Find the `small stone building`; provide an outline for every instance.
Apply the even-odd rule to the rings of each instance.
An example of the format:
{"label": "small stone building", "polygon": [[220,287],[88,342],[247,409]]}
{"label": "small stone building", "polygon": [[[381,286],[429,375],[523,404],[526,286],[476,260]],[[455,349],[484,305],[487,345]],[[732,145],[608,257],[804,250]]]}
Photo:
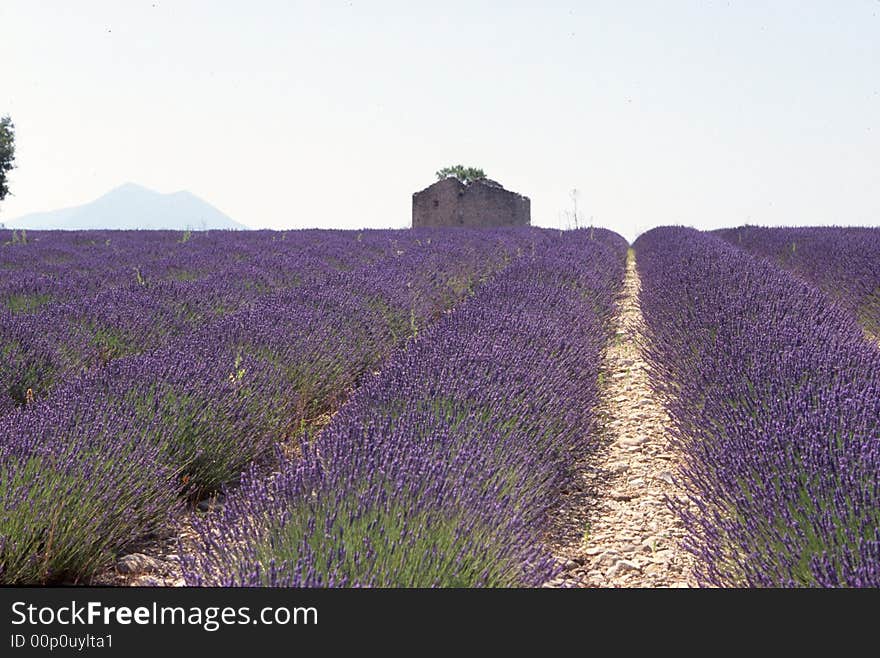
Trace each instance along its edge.
{"label": "small stone building", "polygon": [[413,193],[412,204],[412,227],[473,227],[526,226],[530,225],[530,202],[529,198],[504,189],[500,184],[489,179],[483,179],[464,184],[453,176],[439,181],[419,192]]}

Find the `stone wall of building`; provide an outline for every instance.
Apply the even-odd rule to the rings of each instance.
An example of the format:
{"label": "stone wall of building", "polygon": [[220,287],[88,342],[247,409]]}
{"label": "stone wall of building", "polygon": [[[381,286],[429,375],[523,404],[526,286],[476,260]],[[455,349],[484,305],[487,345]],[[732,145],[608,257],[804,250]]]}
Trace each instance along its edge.
{"label": "stone wall of building", "polygon": [[526,226],[530,225],[530,202],[529,198],[507,190],[491,180],[476,181],[466,185],[455,178],[447,178],[437,182],[423,190],[413,194],[412,207],[412,227],[471,227]]}

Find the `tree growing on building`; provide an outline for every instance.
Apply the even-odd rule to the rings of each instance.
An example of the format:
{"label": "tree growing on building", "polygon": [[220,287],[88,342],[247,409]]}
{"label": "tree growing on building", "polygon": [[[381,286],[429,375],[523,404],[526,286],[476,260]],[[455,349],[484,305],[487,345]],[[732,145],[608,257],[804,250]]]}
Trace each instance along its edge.
{"label": "tree growing on building", "polygon": [[466,185],[472,182],[487,178],[482,168],[466,167],[459,165],[445,167],[436,172],[437,180],[441,180],[452,177],[456,178],[461,182]]}

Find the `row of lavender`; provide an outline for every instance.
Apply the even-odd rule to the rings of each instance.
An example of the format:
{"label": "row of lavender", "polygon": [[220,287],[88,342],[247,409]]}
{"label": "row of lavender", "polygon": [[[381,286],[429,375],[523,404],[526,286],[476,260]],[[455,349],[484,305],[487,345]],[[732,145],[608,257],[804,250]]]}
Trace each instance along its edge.
{"label": "row of lavender", "polygon": [[[12,312],[25,312],[54,303],[69,303],[70,299],[92,297],[99,292],[136,283],[140,285],[173,281],[197,281],[231,269],[257,286],[267,277],[283,277],[300,259],[337,265],[341,269],[363,264],[367,251],[379,256],[387,255],[389,243],[408,239],[404,231],[366,231],[359,233],[341,231],[305,230],[282,233],[267,231],[211,231],[194,233],[173,231],[40,231],[27,233],[23,240],[18,232],[0,229],[0,269],[5,275],[0,282],[0,306]],[[359,250],[350,249],[355,241],[362,243]]]}
{"label": "row of lavender", "polygon": [[332,422],[271,480],[252,472],[220,513],[198,520],[196,546],[184,546],[184,573],[189,584],[235,586],[494,586],[537,585],[554,575],[556,568],[542,545],[548,511],[558,504],[559,491],[567,482],[574,457],[591,449],[601,352],[609,335],[609,318],[623,278],[627,242],[608,230],[583,231],[559,235],[516,263],[397,354],[378,375],[369,379],[335,416]]}
{"label": "row of lavender", "polygon": [[715,232],[723,239],[753,254],[767,258],[816,286],[855,314],[868,331],[880,338],[880,228],[834,227],[774,228],[747,226],[733,229],[725,229]]}
{"label": "row of lavender", "polygon": [[175,232],[101,232],[32,232],[27,242],[0,246],[0,382],[0,412],[50,393],[55,385],[82,372],[102,366],[114,359],[155,349],[173,338],[194,332],[198,327],[244,308],[270,291],[319,285],[340,272],[349,272],[396,256],[417,247],[431,236],[388,231],[367,231],[360,234],[338,231],[303,231],[280,234],[265,232],[213,232],[194,234],[185,240]]}
{"label": "row of lavender", "polygon": [[303,439],[321,416],[337,407],[364,374],[377,368],[398,344],[432,322],[484,280],[522,254],[527,254],[550,238],[539,229],[497,230],[489,232],[417,233],[405,244],[398,243],[390,255],[369,265],[328,275],[323,283],[287,289],[260,297],[239,311],[222,316],[143,354],[123,357],[59,384],[46,399],[8,411],[0,428],[0,583],[41,583],[66,579],[81,580],[108,563],[115,551],[163,526],[178,507],[183,494],[201,493],[235,481],[246,464],[269,455],[278,443]]}
{"label": "row of lavender", "polygon": [[682,473],[693,504],[679,507],[690,533],[690,547],[698,558],[698,576],[707,584],[763,586],[880,586],[880,351],[865,338],[853,315],[814,288],[766,260],[757,259],[712,235],[682,228],[660,228],[642,235],[635,244],[642,281],[641,303],[649,338],[649,353],[660,392],[664,395],[687,461]]}

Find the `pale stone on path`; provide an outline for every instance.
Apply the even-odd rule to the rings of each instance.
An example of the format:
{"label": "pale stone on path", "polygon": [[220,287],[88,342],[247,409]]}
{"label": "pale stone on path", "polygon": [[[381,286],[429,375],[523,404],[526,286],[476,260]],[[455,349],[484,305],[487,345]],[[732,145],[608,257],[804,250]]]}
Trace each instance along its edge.
{"label": "pale stone on path", "polygon": [[602,368],[604,383],[598,410],[600,447],[586,463],[577,462],[578,481],[583,483],[583,493],[567,502],[554,522],[554,531],[572,539],[566,541],[549,539],[548,543],[556,558],[578,562],[577,569],[568,569],[550,586],[601,587],[689,587],[692,583],[692,556],[681,548],[680,543],[685,534],[682,522],[667,506],[667,498],[686,502],[687,498],[675,481],[681,456],[671,447],[670,422],[662,403],[650,386],[651,370],[640,349],[645,342],[642,317],[638,302],[640,283],[632,253],[628,259],[626,280],[616,319],[615,338],[608,343]]}
{"label": "pale stone on path", "polygon": [[158,570],[161,564],[154,558],[141,553],[132,553],[121,558],[117,563],[116,568],[119,573],[127,574],[146,573]]}

